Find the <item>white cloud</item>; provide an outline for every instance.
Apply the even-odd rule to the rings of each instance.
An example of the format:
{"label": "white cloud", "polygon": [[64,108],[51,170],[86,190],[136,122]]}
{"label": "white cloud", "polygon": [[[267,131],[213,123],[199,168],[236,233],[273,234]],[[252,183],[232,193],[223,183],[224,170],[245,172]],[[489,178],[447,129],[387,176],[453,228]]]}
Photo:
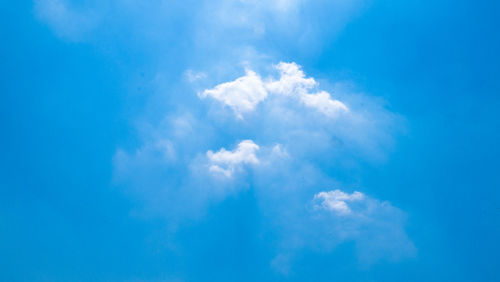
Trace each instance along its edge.
{"label": "white cloud", "polygon": [[360,201],[364,199],[364,194],[357,191],[351,194],[349,194],[337,189],[332,191],[325,192],[321,192],[315,195],[313,200],[317,202],[314,206],[317,209],[323,209],[337,212],[338,214],[343,215],[351,213],[352,211],[348,203],[356,201]]}
{"label": "white cloud", "polygon": [[276,81],[271,81],[266,84],[266,87],[270,92],[299,98],[302,103],[307,106],[315,109],[330,117],[334,117],[343,112],[347,112],[348,110],[347,106],[338,100],[332,99],[330,94],[324,90],[317,93],[311,93],[311,90],[319,86],[314,78],[307,78],[299,65],[293,62],[289,63],[281,62],[274,67],[280,72],[280,79]]}
{"label": "white cloud", "polygon": [[250,140],[245,140],[240,142],[235,150],[229,151],[224,148],[215,153],[209,150],[206,154],[210,162],[210,171],[217,173],[221,173],[227,177],[231,177],[236,169],[243,164],[258,164],[259,160],[255,154],[259,150],[259,146]]}
{"label": "white cloud", "polygon": [[251,70],[247,70],[247,74],[231,82],[222,83],[211,89],[206,90],[199,96],[203,98],[209,96],[225,104],[233,109],[238,118],[243,118],[243,114],[253,111],[259,103],[265,100],[271,94],[282,95],[299,101],[308,107],[313,108],[329,117],[337,117],[340,113],[348,111],[348,107],[340,101],[331,98],[331,95],[325,91],[321,91],[317,93],[311,93],[312,89],[319,87],[314,78],[307,78],[299,65],[293,62],[289,63],[281,62],[273,67],[281,73],[278,81],[271,78],[267,81],[263,82],[260,76]]}
{"label": "white cloud", "polygon": [[241,119],[243,114],[254,110],[258,103],[265,99],[268,94],[264,87],[264,85],[259,75],[252,71],[247,70],[246,75],[235,80],[235,81],[223,83],[218,85],[214,88],[203,91],[200,95],[201,99],[208,96],[219,101],[232,108],[237,116]]}
{"label": "white cloud", "polygon": [[317,85],[316,81],[312,78],[306,78],[304,72],[302,71],[300,66],[293,62],[289,63],[281,62],[273,67],[280,72],[280,80],[272,80],[266,83],[266,87],[270,92],[289,96],[290,95],[302,95],[307,93],[309,89],[316,87]]}
{"label": "white cloud", "polygon": [[335,117],[341,113],[349,111],[346,105],[339,101],[331,98],[330,94],[324,91],[322,91],[316,94],[304,94],[300,97],[302,101],[306,106],[314,108],[324,114],[330,117]]}

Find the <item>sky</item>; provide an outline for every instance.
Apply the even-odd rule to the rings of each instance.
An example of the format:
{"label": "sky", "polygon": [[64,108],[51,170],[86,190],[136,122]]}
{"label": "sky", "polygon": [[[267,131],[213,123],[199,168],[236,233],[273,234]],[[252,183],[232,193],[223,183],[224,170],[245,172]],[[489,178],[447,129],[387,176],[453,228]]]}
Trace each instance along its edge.
{"label": "sky", "polygon": [[0,281],[500,281],[500,254],[500,104],[499,5],[493,1],[295,0],[193,0],[177,1],[155,0],[26,0],[0,2],[0,83]]}

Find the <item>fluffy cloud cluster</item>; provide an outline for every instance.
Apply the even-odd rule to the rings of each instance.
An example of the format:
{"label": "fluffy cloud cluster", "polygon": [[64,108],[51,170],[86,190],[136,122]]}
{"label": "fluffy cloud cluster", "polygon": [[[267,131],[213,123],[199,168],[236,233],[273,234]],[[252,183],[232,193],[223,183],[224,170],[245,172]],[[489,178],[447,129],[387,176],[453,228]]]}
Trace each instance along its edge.
{"label": "fluffy cloud cluster", "polygon": [[238,144],[238,147],[232,151],[228,151],[224,148],[215,153],[210,150],[207,152],[207,156],[210,163],[209,170],[216,173],[221,173],[227,177],[231,177],[237,167],[243,164],[258,164],[259,161],[255,154],[256,151],[259,150],[259,146],[251,140],[244,140]]}
{"label": "fluffy cloud cluster", "polygon": [[281,62],[274,67],[280,72],[280,77],[277,81],[271,78],[264,82],[260,76],[251,70],[247,70],[245,75],[231,82],[222,83],[211,89],[203,91],[200,95],[201,98],[210,97],[232,108],[238,117],[242,118],[244,113],[253,111],[259,103],[265,100],[269,94],[281,95],[300,102],[306,106],[315,109],[329,117],[334,117],[344,112],[348,112],[348,107],[343,103],[332,98],[328,92],[324,91],[315,92],[314,90],[318,87],[318,83],[312,78],[307,78],[299,65],[293,62],[289,63]]}
{"label": "fluffy cloud cluster", "polygon": [[[139,122],[139,143],[137,148],[118,149],[114,157],[115,180],[134,200],[141,215],[164,217],[169,225],[177,225],[189,219],[200,218],[212,206],[245,189],[253,189],[264,219],[262,224],[277,236],[275,267],[283,269],[296,251],[301,249],[328,250],[343,242],[355,241],[360,259],[370,262],[381,258],[398,259],[416,252],[404,229],[405,214],[387,202],[380,201],[360,192],[349,193],[334,177],[348,178],[351,171],[362,164],[383,160],[390,150],[399,124],[398,116],[387,110],[383,102],[353,91],[341,84],[320,88],[317,79],[307,76],[298,64],[281,62],[273,66],[275,74],[267,76],[249,69],[239,78],[230,77],[228,82],[214,81],[209,72],[185,72],[186,80],[192,83],[210,82],[198,95],[202,100],[186,95],[157,95],[171,103],[166,116],[159,121],[154,119]],[[310,52],[318,48],[318,32],[327,30],[333,34],[342,26],[357,1],[315,1],[331,9],[299,9],[302,0],[201,1],[193,12],[193,5],[153,1],[89,1],[90,5],[64,0],[35,0],[35,14],[62,38],[77,41],[84,40],[91,33],[106,50],[116,47],[144,51],[155,61],[177,62],[178,49],[189,47],[186,66],[203,58],[205,66],[218,63],[219,58],[232,57],[227,53],[263,39],[270,40],[280,36],[293,40]],[[340,19],[326,28],[315,28],[318,11],[325,11],[330,18]],[[220,108],[207,112],[205,106],[209,98],[230,109],[228,115]],[[185,28],[193,33],[185,34],[176,29],[185,16],[195,20]],[[118,34],[117,46],[108,46],[107,36]],[[172,85],[186,93],[191,93],[188,86]],[[216,53],[212,59],[205,56],[212,51]],[[126,53],[124,61],[128,61],[133,57]],[[230,58],[226,65],[236,65]],[[238,40],[232,40],[235,33]],[[172,47],[174,41],[180,44]]]}
{"label": "fluffy cloud cluster", "polygon": [[[371,160],[373,155],[385,155],[393,134],[392,128],[397,121],[395,116],[374,100],[344,91],[336,91],[345,103],[335,99],[325,90],[318,89],[318,83],[313,77],[308,77],[297,63],[280,63],[272,67],[279,72],[279,78],[263,77],[249,69],[244,76],[199,92],[197,100],[202,106],[198,108],[184,108],[184,115],[172,114],[145,132],[143,146],[134,152],[120,150],[115,157],[117,181],[142,197],[144,206],[172,221],[180,223],[187,218],[201,218],[208,208],[245,189],[253,189],[268,226],[280,243],[275,246],[277,255],[273,264],[277,269],[286,268],[286,262],[292,261],[295,253],[301,249],[329,250],[345,241],[354,241],[359,248],[359,258],[368,263],[382,258],[393,259],[403,258],[414,253],[414,247],[404,231],[405,214],[391,205],[359,192],[348,193],[327,171],[336,171],[337,176],[350,177],[344,165]],[[330,187],[337,187],[342,189],[323,191]],[[207,98],[213,99],[216,103],[207,103]],[[210,80],[208,75],[201,80]],[[193,84],[199,81],[188,79]],[[367,236],[376,240],[366,240]]]}

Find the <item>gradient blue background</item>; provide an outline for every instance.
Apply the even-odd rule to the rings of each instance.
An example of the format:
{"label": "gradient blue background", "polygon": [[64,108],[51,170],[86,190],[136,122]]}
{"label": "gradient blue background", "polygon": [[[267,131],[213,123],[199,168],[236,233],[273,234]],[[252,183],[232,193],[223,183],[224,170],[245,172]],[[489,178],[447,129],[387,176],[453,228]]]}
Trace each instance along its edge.
{"label": "gradient blue background", "polygon": [[[265,241],[257,240],[255,231],[261,222],[251,189],[212,208],[203,220],[175,235],[184,249],[171,252],[163,220],[132,217],[130,213],[136,203],[113,184],[113,157],[117,148],[136,143],[131,120],[148,105],[147,91],[140,87],[142,81],[154,77],[151,66],[161,64],[154,57],[156,47],[166,52],[166,80],[176,80],[189,65],[189,39],[181,35],[192,28],[183,18],[189,16],[189,5],[195,5],[194,1],[187,1],[180,14],[172,16],[173,30],[181,43],[174,45],[143,46],[119,30],[109,30],[100,40],[100,45],[62,40],[35,16],[32,1],[1,1],[0,16],[0,281],[90,281],[157,280],[178,277],[192,281],[500,281],[500,254],[500,115],[500,32],[499,5],[492,1],[372,1],[335,36],[322,40],[323,46],[310,52],[294,47],[289,38],[279,38],[257,47],[262,51],[280,49],[280,60],[297,62],[313,73],[354,80],[362,88],[387,100],[391,109],[407,118],[408,134],[398,137],[396,148],[385,163],[365,167],[359,177],[370,192],[404,210],[408,216],[407,232],[419,251],[416,257],[398,262],[381,262],[365,267],[358,265],[351,244],[343,244],[329,254],[301,253],[292,276],[283,277],[268,267],[273,254]],[[332,20],[317,6],[320,21]]]}

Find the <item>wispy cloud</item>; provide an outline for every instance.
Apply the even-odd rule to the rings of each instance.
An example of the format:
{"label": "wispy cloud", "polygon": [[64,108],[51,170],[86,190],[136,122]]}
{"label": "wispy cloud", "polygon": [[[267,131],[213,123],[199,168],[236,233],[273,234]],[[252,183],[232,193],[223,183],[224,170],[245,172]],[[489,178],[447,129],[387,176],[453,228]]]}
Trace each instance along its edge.
{"label": "wispy cloud", "polygon": [[[408,237],[404,229],[406,217],[402,211],[392,206],[389,202],[377,200],[357,191],[349,193],[337,189],[329,191],[322,191],[314,195],[310,203],[310,207],[303,210],[295,210],[278,220],[277,226],[283,239],[281,246],[281,251],[272,262],[272,266],[278,271],[286,273],[290,270],[290,264],[293,264],[295,253],[304,249],[315,250],[319,252],[327,252],[345,242],[354,242],[360,263],[367,265],[379,260],[395,261],[406,258],[412,257],[416,254],[417,249]],[[283,209],[278,212],[283,213]]]}
{"label": "wispy cloud", "polygon": [[47,23],[55,32],[59,37],[72,41],[81,41],[85,39],[85,37],[97,27],[99,20],[96,10],[87,8],[75,8],[70,1],[62,0],[35,0],[35,11],[38,18]]}

